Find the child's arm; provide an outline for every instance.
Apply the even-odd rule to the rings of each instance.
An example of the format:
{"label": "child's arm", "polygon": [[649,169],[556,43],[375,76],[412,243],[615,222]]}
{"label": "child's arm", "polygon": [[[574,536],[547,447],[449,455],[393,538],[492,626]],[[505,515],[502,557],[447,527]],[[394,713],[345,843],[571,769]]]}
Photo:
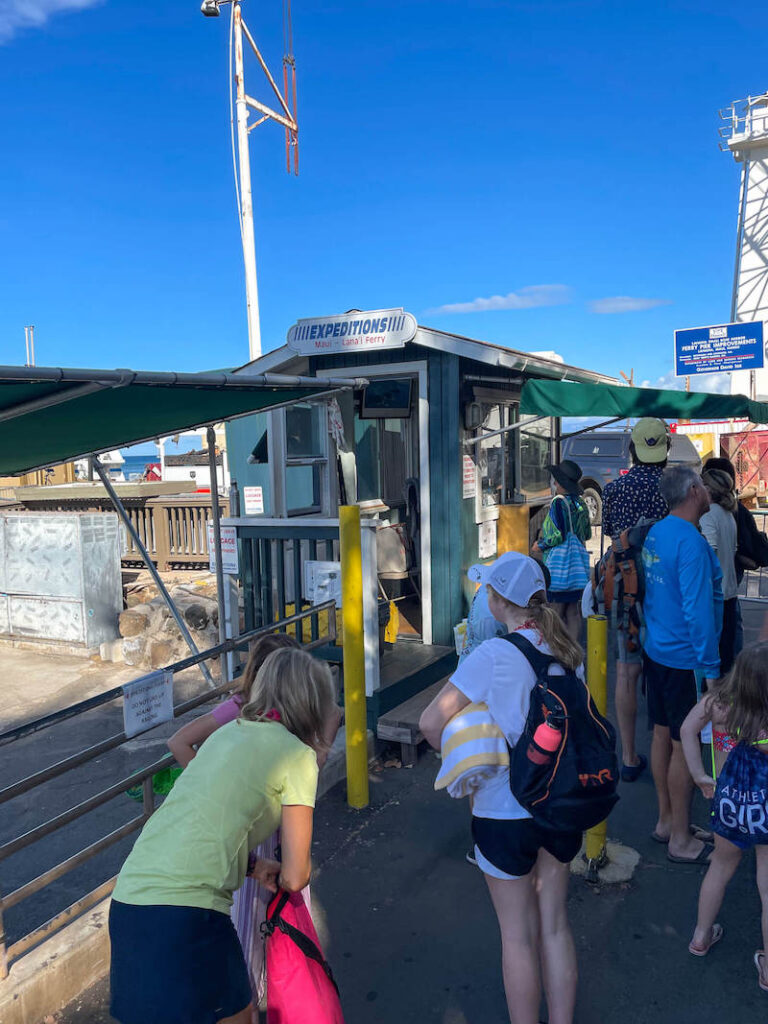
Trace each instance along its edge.
{"label": "child's arm", "polygon": [[713,708],[713,702],[711,698],[703,698],[690,712],[681,726],[681,741],[686,762],[694,782],[701,790],[706,799],[710,799],[714,796],[715,780],[707,774],[704,768],[699,738],[699,734],[706,724],[712,720]]}

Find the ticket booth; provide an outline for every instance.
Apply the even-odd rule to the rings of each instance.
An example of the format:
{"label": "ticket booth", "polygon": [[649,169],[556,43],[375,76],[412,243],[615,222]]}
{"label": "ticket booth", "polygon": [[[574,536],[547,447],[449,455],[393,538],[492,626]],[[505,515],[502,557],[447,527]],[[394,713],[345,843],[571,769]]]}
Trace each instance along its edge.
{"label": "ticket booth", "polygon": [[479,559],[492,559],[498,552],[498,520],[502,505],[523,506],[536,528],[551,498],[547,464],[557,459],[557,419],[519,416],[521,385],[530,377],[593,382],[614,382],[605,375],[566,365],[553,354],[528,353],[418,325],[415,317],[401,309],[387,309],[301,319],[289,329],[286,344],[240,369],[238,373],[281,373],[358,378],[355,386],[323,402],[298,404],[230,422],[226,431],[231,474],[240,495],[241,513],[277,518],[336,517],[339,504],[359,502],[362,515],[376,520],[379,596],[396,602],[401,640],[448,648],[453,644],[453,627],[465,614],[471,589],[465,570]]}

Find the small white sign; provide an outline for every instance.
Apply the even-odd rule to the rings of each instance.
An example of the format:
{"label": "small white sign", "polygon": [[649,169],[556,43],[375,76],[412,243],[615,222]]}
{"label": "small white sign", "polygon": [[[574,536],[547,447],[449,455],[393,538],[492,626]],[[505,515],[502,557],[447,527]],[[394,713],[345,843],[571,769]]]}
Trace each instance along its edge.
{"label": "small white sign", "polygon": [[327,354],[381,348],[401,348],[414,337],[418,326],[415,317],[401,308],[341,314],[300,320],[288,330],[287,343],[293,350],[303,354]]}
{"label": "small white sign", "polygon": [[[237,540],[237,532],[235,527],[222,526],[220,530],[221,534],[222,562],[222,570],[224,574],[239,575],[239,566]],[[216,556],[213,523],[209,520],[208,525],[209,567],[211,572],[216,573]]]}
{"label": "small white sign", "polygon": [[154,727],[159,724],[173,719],[173,675],[171,671],[160,670],[123,685],[123,698],[124,730],[127,737],[132,737]]}
{"label": "small white sign", "polygon": [[497,552],[497,520],[490,520],[480,524],[479,528],[478,545],[478,554],[480,559],[490,558],[495,556]]}
{"label": "small white sign", "polygon": [[342,600],[341,587],[341,562],[309,560],[304,563],[304,595],[309,604],[319,604],[328,601],[335,600],[337,608],[341,607]]}
{"label": "small white sign", "polygon": [[463,499],[474,498],[476,494],[476,466],[472,457],[465,454],[463,458]]}
{"label": "small white sign", "polygon": [[248,515],[259,515],[264,513],[263,487],[259,486],[244,486],[242,490],[245,514]]}

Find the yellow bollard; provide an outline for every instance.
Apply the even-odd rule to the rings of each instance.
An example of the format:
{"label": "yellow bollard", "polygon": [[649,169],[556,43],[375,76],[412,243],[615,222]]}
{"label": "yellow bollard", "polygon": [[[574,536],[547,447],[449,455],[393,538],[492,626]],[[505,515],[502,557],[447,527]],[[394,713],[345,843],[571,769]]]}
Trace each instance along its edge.
{"label": "yellow bollard", "polygon": [[[607,707],[607,617],[600,615],[591,615],[587,620],[587,684],[599,712],[605,716]],[[607,830],[607,820],[587,831],[586,839],[586,857],[588,864],[604,861],[605,857]]]}
{"label": "yellow bollard", "polygon": [[364,808],[369,802],[367,731],[365,686],[363,592],[360,515],[359,506],[340,506],[339,514],[342,599],[342,627],[347,783],[347,797],[349,805],[354,808]]}

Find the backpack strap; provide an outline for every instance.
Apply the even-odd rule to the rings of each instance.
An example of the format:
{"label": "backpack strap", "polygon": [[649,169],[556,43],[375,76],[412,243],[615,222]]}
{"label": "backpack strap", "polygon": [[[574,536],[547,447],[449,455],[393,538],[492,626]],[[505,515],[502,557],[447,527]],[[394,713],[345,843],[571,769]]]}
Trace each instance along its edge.
{"label": "backpack strap", "polygon": [[299,929],[283,919],[282,913],[289,899],[289,893],[283,890],[279,896],[274,898],[277,902],[274,912],[262,926],[263,935],[267,938],[273,933],[276,928],[292,940],[305,957],[317,963],[322,968],[339,996],[339,990],[331,969],[320,950],[313,940]]}
{"label": "backpack strap", "polygon": [[529,663],[539,681],[546,687],[549,676],[549,669],[556,660],[553,656],[545,654],[539,650],[525,637],[515,631],[501,637],[516,647]]}

